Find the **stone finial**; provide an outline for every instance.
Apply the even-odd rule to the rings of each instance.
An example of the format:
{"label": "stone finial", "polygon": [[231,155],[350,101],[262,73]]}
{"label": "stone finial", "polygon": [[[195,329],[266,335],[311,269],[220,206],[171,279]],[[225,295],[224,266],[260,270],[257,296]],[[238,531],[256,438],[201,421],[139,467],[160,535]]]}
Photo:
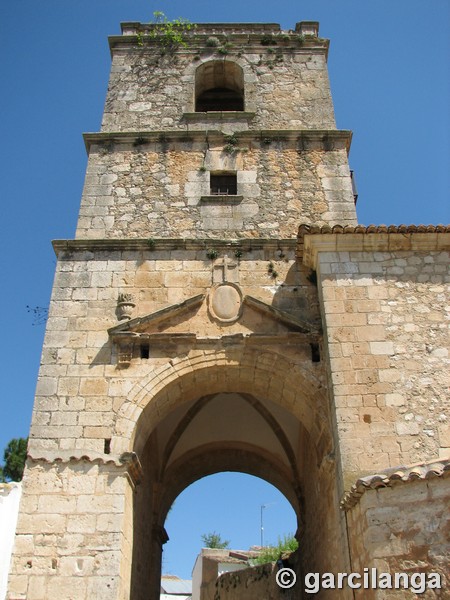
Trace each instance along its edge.
{"label": "stone finial", "polygon": [[303,35],[310,35],[318,38],[319,27],[319,23],[315,21],[303,21],[296,24],[295,31]]}
{"label": "stone finial", "polygon": [[135,306],[133,295],[129,293],[119,293],[118,298],[116,313],[119,321],[127,320],[131,319],[132,312]]}

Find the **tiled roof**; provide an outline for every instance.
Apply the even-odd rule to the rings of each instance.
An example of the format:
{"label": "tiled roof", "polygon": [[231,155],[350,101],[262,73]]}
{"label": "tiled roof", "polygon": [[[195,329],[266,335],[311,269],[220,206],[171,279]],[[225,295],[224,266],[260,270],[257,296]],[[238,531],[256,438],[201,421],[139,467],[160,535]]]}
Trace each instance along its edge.
{"label": "tiled roof", "polygon": [[427,480],[439,477],[447,477],[450,473],[450,458],[438,461],[418,464],[410,467],[400,467],[389,469],[382,473],[375,474],[358,479],[349,492],[345,494],[340,504],[342,510],[348,510],[355,506],[359,501],[360,497],[368,490],[394,486],[400,484],[413,482],[419,480]]}
{"label": "tiled roof", "polygon": [[435,225],[426,225],[422,224],[418,225],[376,225],[372,224],[367,226],[363,225],[326,225],[300,224],[298,232],[299,239],[305,235],[330,234],[358,234],[383,233],[450,233],[450,225],[445,225],[441,224]]}

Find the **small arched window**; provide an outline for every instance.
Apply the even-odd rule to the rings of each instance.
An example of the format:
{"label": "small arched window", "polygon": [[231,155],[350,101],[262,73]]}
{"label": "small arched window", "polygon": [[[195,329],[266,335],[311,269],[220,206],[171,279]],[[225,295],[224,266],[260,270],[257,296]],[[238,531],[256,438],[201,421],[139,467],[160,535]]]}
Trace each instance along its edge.
{"label": "small arched window", "polygon": [[199,67],[196,72],[195,87],[195,112],[228,111],[244,111],[244,91],[243,72],[241,67],[235,63],[228,61],[212,61],[204,64]]}

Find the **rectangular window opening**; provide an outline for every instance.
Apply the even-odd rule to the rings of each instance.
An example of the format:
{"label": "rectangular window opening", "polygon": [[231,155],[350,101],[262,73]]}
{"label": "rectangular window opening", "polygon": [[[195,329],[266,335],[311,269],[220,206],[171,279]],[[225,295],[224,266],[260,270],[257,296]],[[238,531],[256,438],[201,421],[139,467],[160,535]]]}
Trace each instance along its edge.
{"label": "rectangular window opening", "polygon": [[141,359],[148,359],[149,357],[149,344],[144,344],[140,346],[140,355]]}
{"label": "rectangular window opening", "polygon": [[210,195],[237,195],[237,173],[222,173],[210,173]]}
{"label": "rectangular window opening", "polygon": [[311,352],[311,358],[312,362],[316,362],[314,363],[320,362],[321,359],[320,355],[320,351],[319,344],[317,343],[312,343],[310,344]]}
{"label": "rectangular window opening", "polygon": [[104,440],[104,454],[110,454],[111,450],[111,440],[112,439],[108,438]]}

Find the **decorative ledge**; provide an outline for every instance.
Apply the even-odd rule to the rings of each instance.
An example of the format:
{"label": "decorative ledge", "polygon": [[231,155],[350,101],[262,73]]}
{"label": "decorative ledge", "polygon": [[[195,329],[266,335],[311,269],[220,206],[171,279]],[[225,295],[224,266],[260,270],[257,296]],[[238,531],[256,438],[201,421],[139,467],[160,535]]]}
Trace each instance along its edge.
{"label": "decorative ledge", "polygon": [[389,487],[393,487],[399,484],[410,483],[419,480],[427,480],[448,477],[450,473],[450,459],[445,459],[438,461],[418,464],[410,467],[400,467],[387,470],[383,473],[371,475],[358,479],[349,492],[345,494],[340,504],[341,509],[346,511],[354,507],[359,501],[362,495],[368,490]]}
{"label": "decorative ledge", "polygon": [[450,225],[381,225],[357,226],[347,225],[321,226],[304,224],[299,227],[298,236],[297,257],[303,261],[305,265],[313,269],[317,268],[317,257],[320,252],[337,252],[341,251],[358,252],[409,251],[420,252],[450,250]]}
{"label": "decorative ledge", "polygon": [[[273,142],[282,142],[294,144],[301,151],[320,149],[328,150],[339,149],[345,149],[349,152],[352,136],[352,132],[348,130],[324,129],[247,129],[243,131],[239,131],[234,134],[238,142],[259,142],[265,146],[269,146]],[[92,144],[108,146],[108,144],[115,143],[129,144],[133,147],[141,147],[151,143],[166,144],[172,142],[182,143],[207,142],[222,144],[226,142],[226,134],[218,129],[180,129],[149,131],[103,131],[95,133],[90,132],[82,134],[88,153]],[[209,114],[207,113],[188,113],[192,114]]]}
{"label": "decorative ledge", "polygon": [[126,452],[121,455],[119,460],[121,464],[127,467],[128,473],[135,486],[141,482],[143,478],[143,469],[139,459],[135,452]]}
{"label": "decorative ledge", "polygon": [[[219,22],[215,23],[196,23],[196,27],[195,31],[196,35],[203,34],[211,35],[211,33],[225,31],[229,33],[243,34],[256,33],[264,33],[271,32],[275,34],[281,32],[281,28],[279,24],[275,23],[232,23],[228,22],[222,23]],[[123,35],[134,35],[138,32],[142,31],[155,29],[155,25],[148,23],[143,23],[136,21],[121,22],[121,30]]]}
{"label": "decorative ledge", "polygon": [[243,201],[243,195],[225,195],[217,194],[213,195],[201,196],[200,200],[203,203],[222,205],[225,204],[237,204]]}
{"label": "decorative ledge", "polygon": [[217,122],[218,121],[249,121],[253,119],[256,113],[251,111],[210,111],[206,112],[187,112],[183,113],[183,120],[192,123],[207,121]]}
{"label": "decorative ledge", "polygon": [[[64,253],[107,251],[149,251],[154,257],[156,252],[165,254],[177,250],[187,250],[206,251],[210,249],[216,249],[222,251],[240,249],[244,251],[266,249],[275,251],[281,247],[288,249],[295,249],[297,242],[296,238],[290,239],[262,238],[258,239],[250,238],[244,238],[228,240],[176,238],[166,239],[157,238],[151,240],[143,238],[124,238],[94,239],[83,238],[71,240],[53,240],[52,245],[57,256]],[[160,254],[157,258],[162,258]]]}
{"label": "decorative ledge", "polygon": [[55,452],[49,451],[44,451],[35,456],[31,452],[27,458],[36,463],[42,462],[50,464],[55,464],[59,463],[64,464],[86,462],[95,464],[108,465],[123,469],[124,466],[134,485],[139,484],[143,477],[143,472],[141,464],[137,455],[135,452],[127,452],[117,457],[102,454],[91,450],[89,454],[80,452],[79,454],[69,451],[59,451]]}
{"label": "decorative ledge", "polygon": [[450,233],[450,225],[445,225],[441,224],[435,225],[406,225],[402,224],[398,225],[376,225],[372,224],[368,226],[362,225],[343,225],[337,224],[333,226],[329,225],[301,224],[298,231],[298,238],[308,235],[335,234],[348,234],[357,233],[357,234],[380,233]]}

